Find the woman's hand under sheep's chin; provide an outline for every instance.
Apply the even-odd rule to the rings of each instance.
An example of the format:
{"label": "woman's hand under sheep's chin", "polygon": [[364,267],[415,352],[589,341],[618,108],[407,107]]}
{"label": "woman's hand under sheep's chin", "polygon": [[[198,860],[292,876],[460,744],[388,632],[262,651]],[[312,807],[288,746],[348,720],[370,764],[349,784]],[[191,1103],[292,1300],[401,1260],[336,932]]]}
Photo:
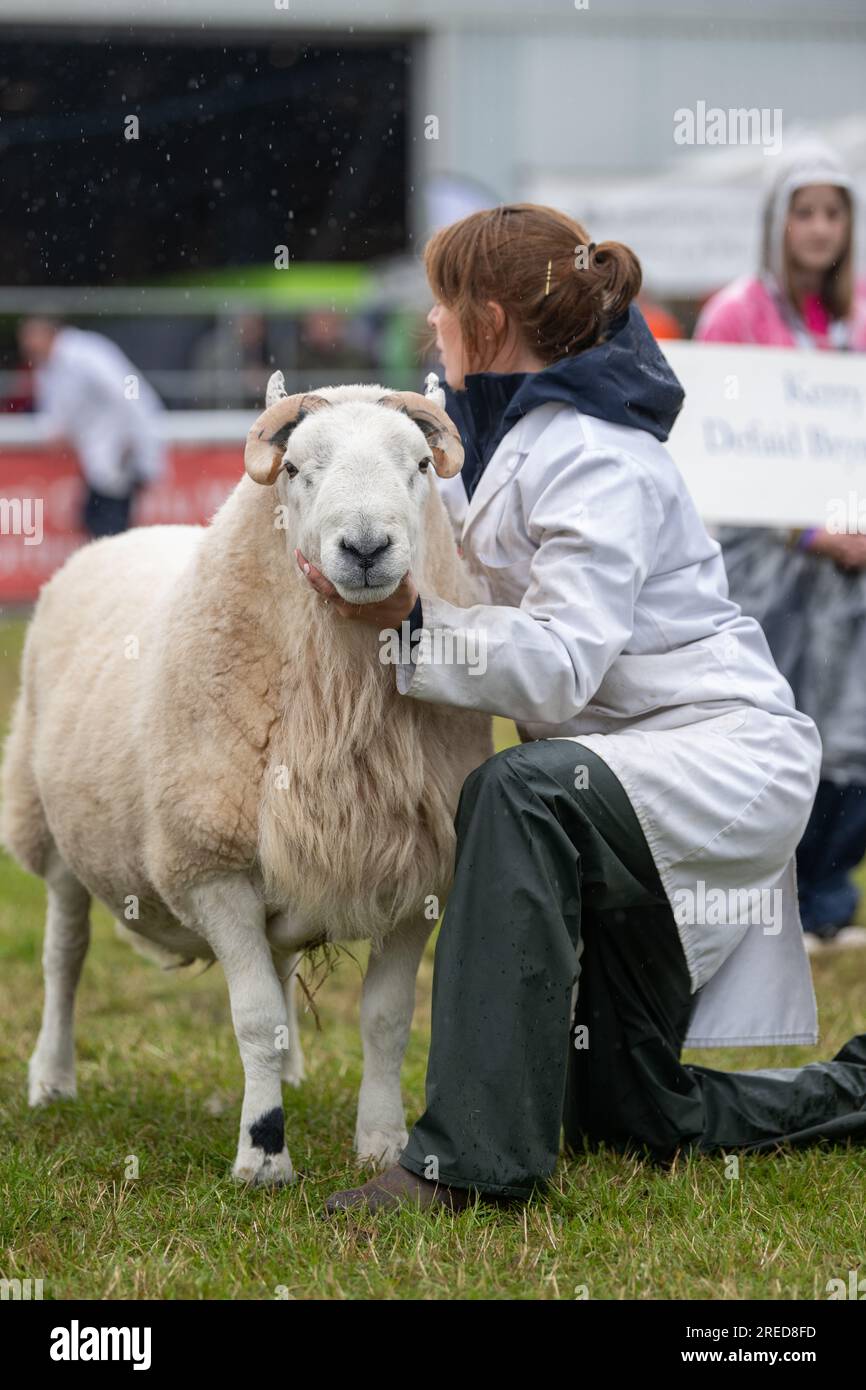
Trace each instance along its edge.
{"label": "woman's hand under sheep's chin", "polygon": [[408,618],[418,597],[418,591],[410,571],[405,574],[396,588],[386,599],[356,605],[346,601],[326,576],[304,557],[300,550],[295,549],[295,557],[299,567],[312,587],[343,616],[364,622],[378,630],[389,629],[398,629],[401,622]]}

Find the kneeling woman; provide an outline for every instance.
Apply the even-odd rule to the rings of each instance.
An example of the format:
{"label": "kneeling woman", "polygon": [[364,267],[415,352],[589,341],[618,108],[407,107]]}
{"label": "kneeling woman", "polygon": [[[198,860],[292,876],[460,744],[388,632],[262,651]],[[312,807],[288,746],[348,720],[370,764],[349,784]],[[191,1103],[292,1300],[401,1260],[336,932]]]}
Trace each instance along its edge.
{"label": "kneeling woman", "polygon": [[307,578],[340,609],[383,630],[407,620],[444,638],[433,650],[457,650],[452,634],[473,632],[481,659],[470,666],[419,659],[396,669],[404,698],[482,709],[517,720],[523,744],[497,754],[467,779],[458,807],[455,881],[437,943],[426,1108],[397,1164],[358,1189],[332,1194],[327,1209],[415,1202],[461,1208],[474,1196],[523,1200],[555,1170],[562,1127],[570,1152],[603,1144],[667,1160],[679,1149],[763,1148],[866,1132],[866,1034],[851,1041],[834,1061],[775,1071],[724,1073],[680,1062],[683,1045],[813,1044],[817,1039],[814,995],[798,917],[792,856],[811,812],[822,750],[814,724],[796,708],[757,623],[730,601],[719,546],[708,536],[664,443],[684,396],[633,302],[642,278],[635,256],[621,244],[592,245],[579,224],[549,208],[521,204],[472,215],[432,237],[425,262],[436,302],[430,315],[446,372],[445,406],[461,430],[467,458],[461,475],[440,485],[469,565],[486,581],[488,602],[463,610],[416,589],[410,573],[388,601],[350,610],[313,566]]}

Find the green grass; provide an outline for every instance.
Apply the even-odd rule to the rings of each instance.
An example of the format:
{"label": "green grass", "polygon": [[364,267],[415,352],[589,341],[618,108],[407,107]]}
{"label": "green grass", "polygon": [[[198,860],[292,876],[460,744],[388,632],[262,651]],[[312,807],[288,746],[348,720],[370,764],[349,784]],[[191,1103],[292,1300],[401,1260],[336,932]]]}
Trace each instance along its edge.
{"label": "green grass", "polygon": [[[547,1197],[520,1211],[471,1210],[455,1218],[411,1211],[328,1223],[320,1215],[325,1195],[357,1180],[351,1149],[361,1058],[358,1022],[359,972],[345,958],[317,995],[321,1033],[309,1013],[301,1019],[309,1077],[301,1090],[286,1092],[287,1133],[298,1180],[279,1192],[239,1189],[230,1181],[242,1090],[242,1076],[221,970],[160,972],[115,939],[104,908],[94,912],[94,939],[80,992],[78,1018],[79,1100],[34,1113],[26,1107],[24,1071],[39,1027],[42,884],[0,860],[0,1277],[43,1278],[45,1298],[274,1298],[284,1288],[289,1298],[573,1299],[584,1285],[590,1298],[824,1298],[827,1280],[864,1266],[864,1150],[842,1148],[740,1158],[740,1178],[727,1178],[723,1156],[691,1157],[668,1172],[605,1152],[562,1163]],[[686,1060],[735,1069],[782,1065],[829,1056],[864,1024],[864,961],[855,953],[815,963],[822,1022],[821,1048],[688,1052]],[[429,948],[419,979],[418,1006],[403,1074],[409,1121],[422,1110],[433,955]],[[15,685],[22,624],[0,624],[0,725],[4,724]],[[503,722],[496,732],[501,746],[514,735]],[[130,1157],[138,1161],[138,1178],[125,1177]]]}

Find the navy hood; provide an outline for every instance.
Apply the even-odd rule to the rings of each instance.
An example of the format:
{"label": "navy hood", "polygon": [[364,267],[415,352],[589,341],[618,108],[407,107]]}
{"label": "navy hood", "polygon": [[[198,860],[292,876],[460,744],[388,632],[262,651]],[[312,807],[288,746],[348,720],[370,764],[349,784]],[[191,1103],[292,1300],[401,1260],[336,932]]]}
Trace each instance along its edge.
{"label": "navy hood", "polygon": [[647,431],[661,441],[666,441],[683,403],[685,392],[656,342],[636,304],[612,323],[607,341],[572,357],[560,359],[537,372],[507,374],[488,372],[467,374],[464,389],[453,391],[443,380],[446,410],[460,431],[465,453],[462,475],[467,495],[471,499],[481,474],[501,441],[515,423],[539,405],[552,401],[565,403],[590,416]]}

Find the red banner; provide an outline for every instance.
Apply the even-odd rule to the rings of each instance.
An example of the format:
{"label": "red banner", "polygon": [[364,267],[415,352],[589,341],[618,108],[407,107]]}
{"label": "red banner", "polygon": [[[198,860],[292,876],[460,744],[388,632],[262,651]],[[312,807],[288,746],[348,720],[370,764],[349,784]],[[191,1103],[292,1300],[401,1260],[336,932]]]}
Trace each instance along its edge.
{"label": "red banner", "polygon": [[[40,587],[72,552],[89,538],[78,528],[85,486],[73,454],[50,448],[4,447],[0,453],[0,604],[35,601]],[[169,452],[169,466],[164,480],[139,494],[131,520],[134,525],[169,524],[202,524],[209,520],[243,474],[243,445],[224,444],[199,446],[174,445]]]}

